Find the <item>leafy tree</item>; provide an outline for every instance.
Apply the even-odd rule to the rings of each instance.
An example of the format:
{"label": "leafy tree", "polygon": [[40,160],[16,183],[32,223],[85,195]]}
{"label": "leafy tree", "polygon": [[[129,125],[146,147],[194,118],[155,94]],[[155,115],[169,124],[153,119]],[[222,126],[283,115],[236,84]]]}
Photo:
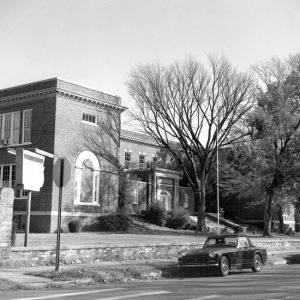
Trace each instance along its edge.
{"label": "leafy tree", "polygon": [[210,58],[207,68],[199,62],[193,59],[188,59],[181,63],[177,62],[168,66],[163,66],[159,64],[147,65],[139,65],[132,69],[129,75],[128,86],[130,94],[135,101],[138,108],[133,117],[140,123],[144,131],[155,139],[157,143],[171,154],[185,174],[195,194],[195,198],[198,209],[198,230],[206,232],[205,217],[206,190],[207,179],[216,155],[217,146],[222,147],[241,141],[249,133],[244,131],[244,118],[247,112],[252,108],[255,94],[255,86],[250,75],[237,72],[225,58]]}
{"label": "leafy tree", "polygon": [[227,192],[236,193],[245,197],[253,197],[257,203],[264,201],[264,235],[271,236],[271,224],[275,209],[282,211],[283,206],[292,201],[298,195],[300,174],[299,161],[299,151],[300,141],[299,137],[300,117],[300,55],[292,57],[285,62],[275,58],[256,68],[257,73],[264,84],[265,89],[261,89],[258,98],[256,110],[248,116],[248,124],[252,132],[252,140],[242,147],[235,149],[228,169],[222,186]]}

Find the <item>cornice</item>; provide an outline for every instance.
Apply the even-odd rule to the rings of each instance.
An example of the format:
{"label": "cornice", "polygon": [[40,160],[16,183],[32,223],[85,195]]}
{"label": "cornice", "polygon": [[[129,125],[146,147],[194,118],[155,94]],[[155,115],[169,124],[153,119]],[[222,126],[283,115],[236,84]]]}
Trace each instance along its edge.
{"label": "cornice", "polygon": [[45,89],[17,94],[9,96],[0,97],[0,104],[5,103],[12,103],[17,102],[21,100],[26,100],[30,99],[35,100],[39,99],[45,96],[58,96],[71,99],[75,101],[97,105],[117,110],[121,112],[126,110],[127,108],[123,106],[116,104],[106,102],[95,98],[84,96],[64,90],[53,87],[51,88]]}
{"label": "cornice", "polygon": [[47,89],[39,90],[30,92],[26,92],[9,96],[1,97],[0,98],[0,103],[12,103],[17,102],[21,100],[25,100],[30,99],[35,100],[41,97],[42,96],[48,96],[50,95],[55,96],[56,92],[55,88],[49,88]]}
{"label": "cornice", "polygon": [[94,105],[98,105],[109,108],[117,110],[123,112],[121,111],[125,111],[127,108],[123,106],[120,105],[107,102],[91,97],[84,96],[79,94],[73,93],[72,92],[61,89],[56,89],[56,92],[58,96],[71,99],[77,101],[77,102],[93,104]]}
{"label": "cornice", "polygon": [[126,140],[132,142],[133,142],[144,145],[153,146],[157,148],[161,148],[157,143],[144,140],[138,139],[140,138],[135,138],[131,136],[122,135],[121,133],[121,140]]}

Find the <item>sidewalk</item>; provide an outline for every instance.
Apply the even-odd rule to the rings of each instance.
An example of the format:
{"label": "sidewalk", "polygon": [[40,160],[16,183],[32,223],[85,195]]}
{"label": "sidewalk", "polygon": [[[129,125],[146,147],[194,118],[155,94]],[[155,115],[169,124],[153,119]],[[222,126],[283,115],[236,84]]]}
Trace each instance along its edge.
{"label": "sidewalk", "polygon": [[[41,266],[39,267],[31,267],[15,269],[0,269],[0,279],[6,280],[11,282],[17,287],[23,289],[36,289],[54,287],[60,287],[67,286],[68,282],[64,281],[53,281],[47,278],[29,275],[28,273],[47,271],[53,272],[55,270],[55,266]],[[91,268],[100,270],[108,266],[134,265],[145,264],[149,263],[149,261],[132,261],[110,262],[105,262],[84,264],[64,265],[60,265],[60,271],[64,270],[68,270],[76,268],[80,268],[87,269]],[[287,262],[286,257],[294,254],[299,256],[299,264],[300,262],[300,250],[294,250],[272,251],[268,251],[268,259],[267,266],[282,264],[286,264]],[[160,262],[176,263],[176,258],[172,259],[151,260],[150,262],[154,262],[158,263]]]}

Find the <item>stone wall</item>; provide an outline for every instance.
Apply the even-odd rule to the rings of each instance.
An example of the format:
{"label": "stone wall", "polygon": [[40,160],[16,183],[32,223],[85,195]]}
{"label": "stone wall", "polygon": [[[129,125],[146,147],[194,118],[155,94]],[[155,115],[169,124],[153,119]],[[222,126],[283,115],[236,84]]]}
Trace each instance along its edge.
{"label": "stone wall", "polygon": [[11,245],[11,237],[12,225],[13,209],[14,193],[13,189],[9,188],[0,188],[0,255],[1,259],[6,258],[9,253]]}
{"label": "stone wall", "polygon": [[[93,262],[95,263],[103,261],[143,260],[148,259],[171,258],[175,259],[180,251],[200,248],[202,244],[196,243],[189,243],[187,244],[173,244],[152,245],[148,244],[136,246],[130,245],[125,245],[121,247],[103,246],[99,247],[93,246],[77,246],[61,247],[60,254],[60,262],[63,264],[77,264]],[[10,260],[20,266],[54,265],[55,263],[56,247],[50,247],[42,246],[40,247],[17,247],[11,249]],[[300,249],[300,240],[293,239],[281,240],[274,240],[270,241],[264,240],[257,240],[255,239],[251,241],[257,246],[266,248],[269,251],[281,250]],[[5,261],[0,261],[0,265],[5,265]]]}

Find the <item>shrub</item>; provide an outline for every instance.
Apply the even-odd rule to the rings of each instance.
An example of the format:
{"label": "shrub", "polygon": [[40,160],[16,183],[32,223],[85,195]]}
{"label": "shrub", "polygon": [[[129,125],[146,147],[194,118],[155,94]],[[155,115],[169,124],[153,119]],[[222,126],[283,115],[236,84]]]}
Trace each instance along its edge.
{"label": "shrub", "polygon": [[11,247],[14,247],[15,245],[16,238],[17,224],[14,220],[12,223],[11,238]]}
{"label": "shrub", "polygon": [[161,206],[157,203],[153,204],[152,204],[146,212],[145,214],[145,218],[150,222],[156,225],[160,226],[164,226],[166,222],[168,215],[166,210]]}
{"label": "shrub", "polygon": [[74,220],[73,220],[68,223],[68,228],[70,233],[76,233],[81,232],[82,226],[82,222],[78,219]]}
{"label": "shrub", "polygon": [[167,219],[166,226],[173,229],[185,229],[189,227],[189,214],[185,209],[181,207],[178,207],[174,209],[171,216]]}
{"label": "shrub", "polygon": [[97,219],[99,231],[109,231],[113,232],[118,231],[125,231],[129,230],[133,223],[131,219],[127,216],[122,214],[116,214],[112,215],[107,215],[101,216]]}

